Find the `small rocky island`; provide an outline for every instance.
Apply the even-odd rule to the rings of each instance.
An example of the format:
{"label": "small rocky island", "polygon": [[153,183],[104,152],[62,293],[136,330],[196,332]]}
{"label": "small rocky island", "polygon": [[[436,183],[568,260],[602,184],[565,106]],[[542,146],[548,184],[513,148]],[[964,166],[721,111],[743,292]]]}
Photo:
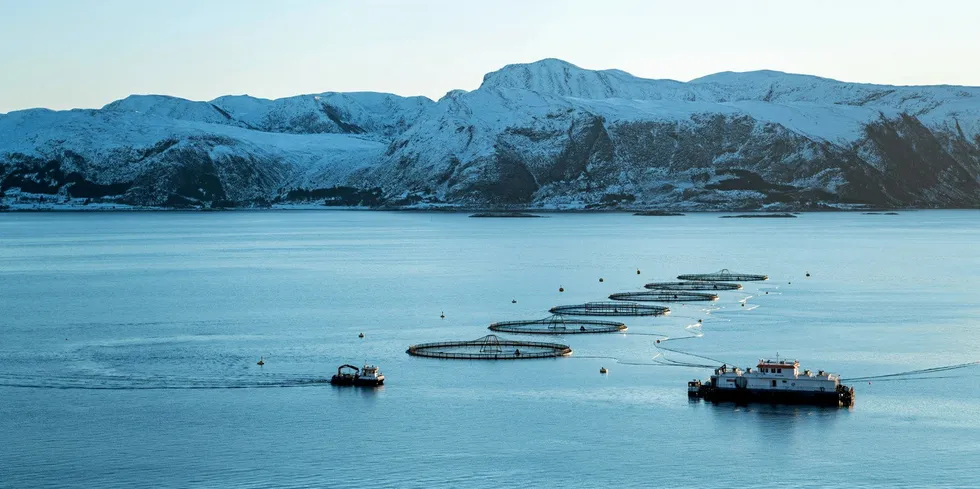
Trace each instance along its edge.
{"label": "small rocky island", "polygon": [[474,218],[537,218],[542,216],[520,212],[498,211],[493,212],[488,212],[476,213],[468,216]]}
{"label": "small rocky island", "polygon": [[725,215],[719,217],[723,218],[795,218],[799,217],[790,213],[763,213],[761,214],[751,214],[729,215]]}
{"label": "small rocky island", "polygon": [[662,210],[647,210],[633,213],[634,216],[684,216],[685,214],[677,212],[666,211]]}

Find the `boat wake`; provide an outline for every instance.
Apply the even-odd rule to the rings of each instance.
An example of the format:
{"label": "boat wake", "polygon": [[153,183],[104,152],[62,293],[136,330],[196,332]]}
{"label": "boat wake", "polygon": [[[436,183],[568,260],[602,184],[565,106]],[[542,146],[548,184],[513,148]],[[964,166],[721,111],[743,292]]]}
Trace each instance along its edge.
{"label": "boat wake", "polygon": [[77,378],[67,377],[20,377],[0,375],[0,386],[22,388],[76,390],[210,390],[311,387],[329,385],[329,378],[305,377],[261,380],[231,379],[149,379],[91,378],[81,377]]}

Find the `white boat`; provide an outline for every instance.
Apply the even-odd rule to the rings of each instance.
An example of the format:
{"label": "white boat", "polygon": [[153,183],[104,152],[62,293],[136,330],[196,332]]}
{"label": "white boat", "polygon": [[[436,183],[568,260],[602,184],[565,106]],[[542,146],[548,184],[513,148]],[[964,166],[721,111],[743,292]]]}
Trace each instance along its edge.
{"label": "white boat", "polygon": [[809,370],[799,371],[799,361],[779,360],[760,360],[755,369],[751,368],[744,370],[724,365],[714,370],[714,374],[704,383],[698,380],[688,382],[688,396],[714,401],[755,402],[771,402],[776,403],[829,405],[849,407],[854,403],[854,391],[852,387],[841,384],[839,375],[820,370],[815,374]]}

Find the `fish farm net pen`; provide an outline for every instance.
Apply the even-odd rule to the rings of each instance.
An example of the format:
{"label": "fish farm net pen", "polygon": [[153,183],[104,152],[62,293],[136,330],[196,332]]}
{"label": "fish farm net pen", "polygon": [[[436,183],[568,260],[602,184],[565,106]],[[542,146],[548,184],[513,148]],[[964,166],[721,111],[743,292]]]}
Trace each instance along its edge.
{"label": "fish farm net pen", "polygon": [[627,292],[610,294],[609,299],[620,301],[661,302],[684,302],[713,301],[718,300],[718,295],[705,293],[673,291],[647,291],[643,292]]}
{"label": "fish farm net pen", "polygon": [[568,345],[554,343],[532,342],[501,339],[494,335],[488,335],[472,341],[457,341],[439,342],[419,344],[410,346],[406,351],[409,355],[434,358],[468,360],[510,360],[561,357],[569,355],[573,352]]}
{"label": "fish farm net pen", "polygon": [[559,315],[554,315],[547,318],[536,320],[522,320],[497,322],[490,325],[489,329],[493,331],[520,334],[580,334],[613,333],[628,330],[627,326],[623,322],[569,318]]}
{"label": "fish farm net pen", "polygon": [[641,304],[625,302],[610,301],[612,302],[592,302],[584,304],[574,305],[562,305],[551,308],[549,312],[556,314],[561,314],[587,316],[660,316],[669,313],[670,309],[664,306]]}
{"label": "fish farm net pen", "polygon": [[738,273],[732,272],[727,269],[723,269],[717,272],[702,274],[686,274],[677,276],[678,280],[706,281],[719,282],[761,281],[768,280],[768,275],[756,274]]}
{"label": "fish farm net pen", "polygon": [[706,291],[713,290],[717,291],[728,290],[739,290],[742,288],[741,284],[728,282],[691,281],[683,281],[681,282],[667,282],[649,283],[644,286],[646,289],[657,290],[672,290],[695,291]]}

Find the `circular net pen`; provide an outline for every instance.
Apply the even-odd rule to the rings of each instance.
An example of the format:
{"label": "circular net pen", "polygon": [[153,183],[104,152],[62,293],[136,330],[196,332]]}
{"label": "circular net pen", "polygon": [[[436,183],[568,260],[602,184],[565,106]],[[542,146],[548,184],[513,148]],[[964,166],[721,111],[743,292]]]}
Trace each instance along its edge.
{"label": "circular net pen", "polygon": [[716,294],[694,292],[672,291],[644,291],[642,292],[631,292],[615,293],[610,295],[609,299],[620,301],[659,302],[688,302],[711,301],[719,300]]}
{"label": "circular net pen", "polygon": [[670,309],[662,306],[613,301],[611,302],[593,302],[577,305],[562,305],[551,308],[549,312],[554,314],[587,316],[660,316],[669,313]]}
{"label": "circular net pen", "polygon": [[623,322],[569,318],[559,315],[555,315],[548,318],[536,320],[506,321],[493,323],[488,328],[493,331],[520,334],[579,334],[612,333],[628,330],[627,326]]}
{"label": "circular net pen", "polygon": [[687,274],[677,276],[677,279],[682,280],[703,281],[722,282],[757,281],[763,281],[768,280],[768,276],[761,274],[754,274],[738,273],[732,272],[727,269],[723,269],[717,272],[702,274]]}
{"label": "circular net pen", "polygon": [[559,357],[572,354],[571,348],[567,345],[552,343],[520,341],[502,339],[492,334],[472,341],[458,341],[427,343],[412,345],[406,351],[409,355],[435,358],[469,360],[512,360]]}
{"label": "circular net pen", "polygon": [[728,282],[689,281],[684,281],[680,282],[669,282],[649,283],[644,286],[646,289],[657,290],[670,290],[693,291],[708,291],[739,290],[742,288],[741,284]]}

